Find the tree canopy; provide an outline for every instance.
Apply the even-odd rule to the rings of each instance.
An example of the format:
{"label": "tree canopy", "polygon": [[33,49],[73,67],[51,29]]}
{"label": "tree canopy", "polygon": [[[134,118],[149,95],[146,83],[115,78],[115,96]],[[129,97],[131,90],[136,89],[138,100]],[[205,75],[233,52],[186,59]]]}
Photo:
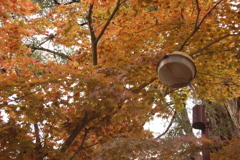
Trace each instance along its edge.
{"label": "tree canopy", "polygon": [[[202,150],[208,150],[212,152],[211,156],[217,159],[223,158],[234,159],[238,158],[240,137],[226,141],[213,140],[197,138],[185,131],[175,136],[160,137],[154,138],[151,132],[143,128],[144,124],[152,120],[154,116],[165,118],[175,118],[177,114],[183,114],[182,110],[187,99],[192,98],[193,92],[188,86],[180,89],[169,88],[162,84],[157,77],[156,69],[158,62],[163,56],[175,51],[181,51],[190,55],[194,60],[197,70],[197,74],[192,83],[199,98],[224,105],[227,100],[240,96],[239,88],[240,84],[240,69],[239,65],[240,53],[240,3],[236,0],[110,0],[5,0],[0,2],[0,109],[2,119],[4,113],[8,119],[0,121],[0,156],[5,159],[96,159],[186,159],[196,155]],[[170,102],[166,99],[167,94],[170,98]],[[207,147],[202,144],[209,143]]]}

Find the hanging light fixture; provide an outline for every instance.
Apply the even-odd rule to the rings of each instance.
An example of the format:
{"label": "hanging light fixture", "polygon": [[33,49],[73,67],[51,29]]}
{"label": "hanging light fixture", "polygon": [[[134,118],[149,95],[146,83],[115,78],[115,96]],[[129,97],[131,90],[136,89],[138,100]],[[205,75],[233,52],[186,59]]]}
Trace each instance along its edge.
{"label": "hanging light fixture", "polygon": [[177,51],[175,51],[168,55],[165,55],[159,62],[157,68],[158,77],[162,83],[169,87],[176,88],[181,88],[187,86],[192,81],[196,74],[196,68],[194,63],[191,57],[187,54],[183,52]]}

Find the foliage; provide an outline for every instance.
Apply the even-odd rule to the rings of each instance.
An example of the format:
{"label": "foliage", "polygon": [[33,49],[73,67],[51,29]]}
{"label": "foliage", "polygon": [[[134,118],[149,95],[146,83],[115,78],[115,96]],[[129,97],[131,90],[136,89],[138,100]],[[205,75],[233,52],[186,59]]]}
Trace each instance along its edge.
{"label": "foliage", "polygon": [[[183,104],[191,95],[191,90],[186,87],[178,90],[165,87],[156,77],[156,66],[161,57],[176,50],[184,51],[194,58],[198,73],[192,83],[199,97],[220,103],[224,103],[228,99],[239,96],[239,26],[240,16],[239,12],[240,4],[233,0],[173,0],[169,1],[151,0],[84,0],[80,1],[76,0],[5,0],[0,2],[1,9],[0,14],[0,102],[1,112],[7,114],[8,120],[1,121],[0,128],[0,156],[6,159],[114,159],[118,158],[127,159],[183,159],[206,148],[202,143],[208,143],[214,146],[218,143],[210,140],[196,138],[192,136],[178,136],[167,139],[154,139],[151,133],[144,130],[143,125],[155,115],[160,117],[167,118],[182,110]],[[239,140],[231,140],[220,156],[218,151],[214,156],[220,158],[224,153],[228,154]],[[170,107],[165,98],[168,93],[174,105]],[[238,152],[236,148],[230,155],[235,158]],[[121,157],[126,153],[127,157]]]}

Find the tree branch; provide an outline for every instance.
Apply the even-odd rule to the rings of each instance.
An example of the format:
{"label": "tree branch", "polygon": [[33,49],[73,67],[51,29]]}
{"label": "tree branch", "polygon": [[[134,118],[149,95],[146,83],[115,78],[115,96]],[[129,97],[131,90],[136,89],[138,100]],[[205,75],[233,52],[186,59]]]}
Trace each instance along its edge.
{"label": "tree branch", "polygon": [[240,34],[228,34],[226,35],[221,37],[213,41],[202,48],[201,49],[190,54],[188,55],[192,56],[206,49],[212,45],[222,40],[223,39],[224,39],[230,36],[237,36]]}
{"label": "tree branch", "polygon": [[94,30],[93,31],[92,20],[92,11],[94,4],[95,3],[92,3],[90,4],[87,17],[88,23],[89,28],[91,37],[92,47],[92,51],[93,65],[97,65],[98,61],[97,46],[98,42],[101,38],[106,30],[111,21],[121,5],[128,0],[125,0],[121,2],[119,1],[121,0],[118,0],[115,7],[110,16],[103,27],[98,36],[96,36]]}
{"label": "tree branch", "polygon": [[83,139],[80,145],[74,154],[70,159],[71,160],[76,156],[78,152],[79,152],[83,149],[83,145],[87,137],[88,133],[89,130],[87,129],[86,128],[84,134]]}
{"label": "tree branch", "polygon": [[137,94],[144,88],[148,85],[155,81],[157,78],[156,77],[152,77],[149,81],[149,82],[141,84],[139,87],[133,90],[132,89],[132,93]]}
{"label": "tree branch", "polygon": [[111,21],[118,10],[121,5],[122,4],[127,0],[124,0],[124,1],[120,3],[120,0],[118,0],[115,7],[110,16],[106,22],[100,33],[97,37],[96,42],[98,42],[104,33],[108,26]]}
{"label": "tree branch", "polygon": [[92,24],[92,10],[94,5],[92,2],[89,6],[88,14],[86,18],[87,18],[89,28],[90,32],[91,40],[93,42],[97,41],[96,40],[95,32],[94,32]]}
{"label": "tree branch", "polygon": [[[66,3],[62,3],[65,5],[71,4],[74,3],[79,3],[81,1],[79,0],[73,0],[73,1]],[[54,0],[54,3],[58,5],[61,5],[61,3],[56,0]]]}
{"label": "tree branch", "polygon": [[54,3],[57,5],[61,5],[61,3],[60,3],[56,0],[54,0]]}
{"label": "tree branch", "polygon": [[67,150],[75,139],[82,129],[87,125],[89,121],[88,119],[88,115],[86,113],[84,117],[83,117],[81,121],[77,122],[77,124],[75,128],[67,139],[63,144],[60,152],[63,153],[67,151]]}
{"label": "tree branch", "polygon": [[179,51],[181,51],[186,44],[194,35],[199,29],[201,25],[204,21],[207,16],[211,14],[209,13],[213,12],[211,11],[216,8],[218,4],[219,4],[224,0],[220,0],[216,3],[215,4],[203,17],[199,23],[198,22],[201,9],[200,9],[199,5],[198,0],[196,0],[196,3],[198,11],[196,18],[195,25],[193,30],[190,34],[181,45],[178,50]]}
{"label": "tree branch", "polygon": [[36,141],[36,145],[35,149],[37,153],[36,157],[37,155],[38,158],[36,159],[43,159],[43,158],[45,154],[44,155],[41,151],[42,149],[42,145],[40,139],[39,128],[37,123],[35,123],[34,126]]}
{"label": "tree branch", "polygon": [[35,134],[36,140],[36,144],[38,144],[39,146],[40,142],[40,138],[38,124],[36,122],[34,125]]}
{"label": "tree branch", "polygon": [[210,14],[212,11],[213,10],[217,7],[217,5],[221,3],[223,0],[219,0],[218,2],[214,4],[212,8],[205,14],[199,23],[198,26],[199,27],[203,22],[208,15],[210,15]]}
{"label": "tree branch", "polygon": [[55,54],[53,55],[57,55],[63,58],[70,60],[72,60],[70,57],[62,53],[56,52],[45,48],[37,47],[31,47],[35,50],[39,50],[49,52]]}
{"label": "tree branch", "polygon": [[91,3],[89,6],[88,14],[86,18],[87,18],[89,28],[91,40],[92,56],[93,61],[93,65],[97,65],[97,48],[96,37],[92,24],[92,12],[94,4],[95,3]]}
{"label": "tree branch", "polygon": [[155,138],[160,138],[167,133],[172,125],[177,113],[175,110],[172,118],[168,126],[164,132],[160,135]]}
{"label": "tree branch", "polygon": [[84,118],[83,116],[82,120],[78,120],[78,121],[75,128],[74,129],[70,135],[67,139],[62,145],[62,147],[60,151],[61,153],[65,153],[68,149],[72,143],[78,135],[87,124],[96,118],[98,117],[94,115],[93,114],[91,118],[90,119],[87,113],[85,113]]}
{"label": "tree branch", "polygon": [[199,4],[198,0],[195,0],[197,9],[197,12],[198,10],[195,22],[195,28],[194,26],[195,30],[198,26],[199,14],[200,16],[201,9],[199,5]]}

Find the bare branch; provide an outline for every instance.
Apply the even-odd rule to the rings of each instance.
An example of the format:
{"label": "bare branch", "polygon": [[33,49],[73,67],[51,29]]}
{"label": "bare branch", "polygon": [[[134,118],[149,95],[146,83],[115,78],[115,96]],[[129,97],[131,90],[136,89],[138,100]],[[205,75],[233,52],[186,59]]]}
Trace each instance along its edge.
{"label": "bare branch", "polygon": [[174,113],[170,122],[168,126],[164,132],[160,135],[155,138],[160,138],[167,133],[172,125],[177,113],[175,110]]}
{"label": "bare branch", "polygon": [[157,78],[156,77],[152,77],[149,81],[149,82],[141,84],[139,87],[133,90],[132,89],[132,93],[138,94],[140,91],[148,85],[155,81]]}
{"label": "bare branch", "polygon": [[34,50],[39,50],[49,52],[59,56],[63,58],[65,58],[69,60],[72,60],[70,57],[62,53],[56,52],[45,48],[37,47],[33,47]]}
{"label": "bare branch", "polygon": [[209,13],[213,12],[211,11],[216,8],[218,4],[220,4],[223,0],[218,1],[203,17],[199,23],[198,22],[199,16],[201,9],[200,11],[198,0],[196,0],[196,3],[198,11],[196,19],[195,25],[193,30],[190,34],[181,45],[178,50],[179,51],[181,51],[186,44],[194,35],[199,29],[201,25],[204,21],[207,16],[211,14]]}
{"label": "bare branch", "polygon": [[240,34],[228,34],[226,35],[221,37],[213,41],[202,48],[201,49],[190,54],[190,56],[192,56],[206,49],[212,45],[222,40],[223,39],[224,39],[230,36],[237,36]]}

